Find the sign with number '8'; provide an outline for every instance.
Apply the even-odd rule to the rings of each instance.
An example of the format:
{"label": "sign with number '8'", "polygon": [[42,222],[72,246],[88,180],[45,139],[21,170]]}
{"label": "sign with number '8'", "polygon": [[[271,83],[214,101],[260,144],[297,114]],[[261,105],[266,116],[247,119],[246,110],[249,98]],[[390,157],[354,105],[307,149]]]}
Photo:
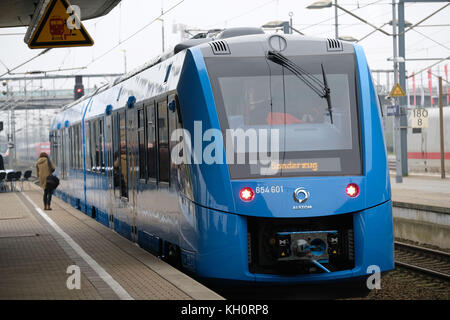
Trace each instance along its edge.
{"label": "sign with number '8'", "polygon": [[428,110],[423,108],[417,108],[412,110],[410,117],[411,125],[412,128],[428,128]]}

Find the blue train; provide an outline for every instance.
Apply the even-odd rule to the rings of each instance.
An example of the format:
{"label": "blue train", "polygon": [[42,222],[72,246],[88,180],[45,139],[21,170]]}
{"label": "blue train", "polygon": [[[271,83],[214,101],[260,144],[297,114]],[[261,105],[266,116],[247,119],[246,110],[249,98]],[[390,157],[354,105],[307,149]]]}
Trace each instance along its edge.
{"label": "blue train", "polygon": [[259,283],[307,283],[365,279],[372,270],[388,271],[394,268],[393,227],[390,185],[379,103],[365,56],[360,46],[331,39],[322,39],[291,35],[267,34],[258,29],[229,29],[212,38],[192,39],[178,45],[173,52],[164,55],[133,72],[65,107],[54,119],[50,130],[51,152],[61,182],[57,192],[58,196],[140,246],[179,265],[185,270],[205,279]]}

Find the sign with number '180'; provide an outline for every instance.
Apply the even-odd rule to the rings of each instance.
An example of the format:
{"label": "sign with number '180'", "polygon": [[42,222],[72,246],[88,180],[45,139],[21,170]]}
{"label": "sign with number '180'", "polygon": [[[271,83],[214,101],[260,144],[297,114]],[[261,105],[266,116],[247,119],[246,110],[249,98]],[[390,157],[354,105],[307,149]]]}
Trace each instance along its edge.
{"label": "sign with number '180'", "polygon": [[428,110],[423,108],[417,108],[412,110],[410,117],[411,125],[412,128],[428,128]]}

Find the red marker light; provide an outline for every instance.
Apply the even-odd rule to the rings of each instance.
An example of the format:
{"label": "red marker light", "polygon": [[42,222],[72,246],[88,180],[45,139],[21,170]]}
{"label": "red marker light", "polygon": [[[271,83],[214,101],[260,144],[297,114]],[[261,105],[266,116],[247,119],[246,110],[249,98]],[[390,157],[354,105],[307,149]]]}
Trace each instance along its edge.
{"label": "red marker light", "polygon": [[358,184],[352,183],[346,187],[346,194],[350,197],[354,198],[358,196],[360,191]]}
{"label": "red marker light", "polygon": [[239,195],[241,200],[245,202],[248,202],[253,200],[255,196],[255,193],[253,189],[249,187],[245,187],[241,189]]}
{"label": "red marker light", "polygon": [[80,89],[79,87],[77,90],[77,93],[81,93],[82,91],[81,87]]}

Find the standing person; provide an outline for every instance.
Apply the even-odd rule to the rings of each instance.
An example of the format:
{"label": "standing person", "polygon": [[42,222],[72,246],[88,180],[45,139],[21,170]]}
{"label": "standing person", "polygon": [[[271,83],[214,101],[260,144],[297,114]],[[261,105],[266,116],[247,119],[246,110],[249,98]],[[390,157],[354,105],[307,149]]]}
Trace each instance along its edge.
{"label": "standing person", "polygon": [[46,186],[46,181],[47,177],[55,170],[55,167],[51,160],[48,157],[47,153],[43,152],[40,155],[38,160],[36,164],[37,175],[40,181],[40,185],[44,190],[43,203],[44,201],[44,210],[51,210],[50,206],[53,190]]}

